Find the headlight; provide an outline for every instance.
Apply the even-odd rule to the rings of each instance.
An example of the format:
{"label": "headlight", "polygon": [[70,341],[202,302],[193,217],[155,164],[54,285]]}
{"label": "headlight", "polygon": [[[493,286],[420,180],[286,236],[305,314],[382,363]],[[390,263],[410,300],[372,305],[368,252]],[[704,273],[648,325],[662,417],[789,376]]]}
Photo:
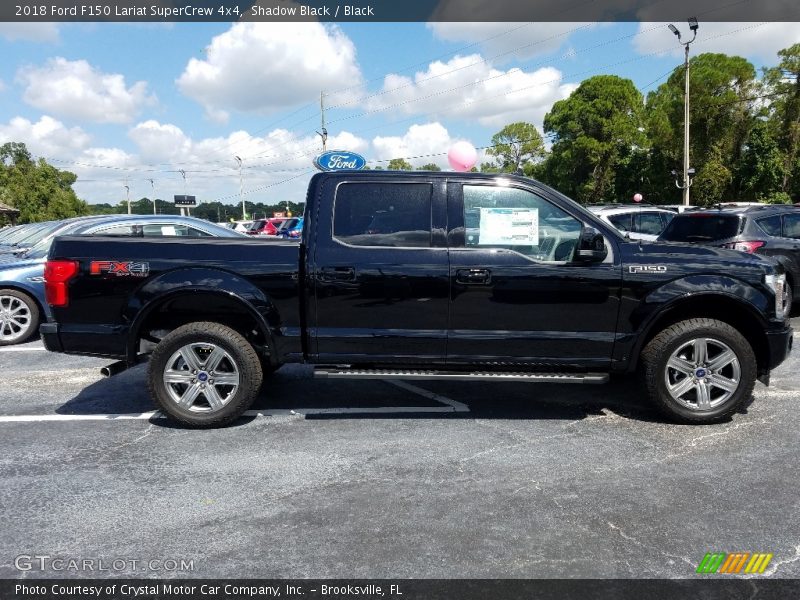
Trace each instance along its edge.
{"label": "headlight", "polygon": [[781,273],[782,274],[769,274],[764,276],[764,282],[773,292],[775,296],[775,314],[777,319],[785,319],[788,306],[787,298],[785,294],[786,284],[785,274]]}

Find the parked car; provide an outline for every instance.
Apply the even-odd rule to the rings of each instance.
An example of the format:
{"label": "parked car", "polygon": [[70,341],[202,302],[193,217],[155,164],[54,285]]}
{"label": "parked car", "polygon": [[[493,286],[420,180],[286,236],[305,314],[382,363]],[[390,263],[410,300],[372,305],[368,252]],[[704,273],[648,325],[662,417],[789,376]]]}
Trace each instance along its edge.
{"label": "parked car", "polygon": [[34,245],[41,239],[47,236],[50,232],[59,227],[59,221],[50,221],[26,225],[21,229],[13,234],[0,245],[0,259],[4,255],[23,252]]}
{"label": "parked car", "polygon": [[298,218],[290,218],[283,222],[277,230],[276,235],[283,238],[295,239],[299,239],[302,234],[304,220],[302,216]]}
{"label": "parked car", "polygon": [[[149,359],[147,378],[151,397],[167,415],[190,426],[211,427],[229,423],[244,413],[264,388],[264,377],[285,363],[309,363],[317,377],[484,381],[603,383],[614,373],[641,373],[650,400],[673,420],[710,424],[730,417],[750,400],[756,379],[768,384],[770,371],[787,359],[794,336],[783,302],[784,269],[769,259],[722,248],[629,241],[611,226],[560,193],[534,180],[508,174],[382,171],[317,172],[309,183],[305,242],[254,243],[250,240],[197,239],[187,242],[59,236],[53,244],[45,270],[47,296],[55,319],[40,326],[44,345],[52,351],[110,358],[109,375]],[[481,240],[471,246],[466,239],[465,214],[479,206]],[[369,233],[377,214],[384,220],[380,232]],[[120,263],[121,274],[108,266]]]}
{"label": "parked car", "polygon": [[676,215],[674,211],[655,207],[650,205],[613,205],[593,206],[589,205],[588,209],[604,221],[610,224],[633,240],[655,241],[667,225]]}
{"label": "parked car", "polygon": [[250,235],[277,235],[282,224],[287,221],[287,218],[279,218],[273,218],[259,219],[254,221],[246,233]]}
{"label": "parked car", "polygon": [[770,256],[786,269],[786,301],[791,302],[800,298],[800,208],[788,205],[766,205],[762,204],[690,211],[675,217],[659,238],[660,241],[692,243],[733,249],[748,253]]}
{"label": "parked car", "polygon": [[12,255],[0,264],[0,346],[22,343],[34,335],[41,321],[49,319],[51,314],[45,298],[44,273],[46,258],[55,237],[59,235],[107,235],[132,237],[229,237],[242,239],[244,235],[199,219],[167,215],[103,215],[70,219],[62,221],[35,245],[25,252]]}

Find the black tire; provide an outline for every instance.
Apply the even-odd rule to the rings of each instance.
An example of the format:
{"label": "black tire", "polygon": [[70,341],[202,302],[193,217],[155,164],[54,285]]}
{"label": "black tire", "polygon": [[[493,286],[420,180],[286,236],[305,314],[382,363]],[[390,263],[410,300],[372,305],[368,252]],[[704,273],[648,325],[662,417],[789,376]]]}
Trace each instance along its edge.
{"label": "black tire", "polygon": [[[0,346],[5,346],[23,343],[29,340],[37,333],[40,321],[40,311],[37,302],[27,294],[13,289],[0,289],[0,298],[8,298],[15,299],[24,304],[28,314],[28,321],[27,325],[19,329],[11,324],[7,324],[0,318]],[[2,314],[5,302],[0,301],[0,316]],[[9,335],[8,339],[2,339],[4,335]]]}
{"label": "black tire", "polygon": [[[742,334],[727,323],[707,318],[697,318],[679,322],[663,330],[650,341],[641,353],[642,373],[650,399],[662,412],[674,421],[691,424],[709,424],[726,420],[751,398],[757,374],[757,364],[752,348]],[[738,385],[728,398],[723,400],[725,393],[717,390],[719,404],[705,410],[699,408],[699,399],[696,407],[687,406],[671,394],[667,386],[667,378],[676,371],[668,371],[668,364],[673,354],[699,337],[722,343],[735,355],[739,370]],[[699,376],[704,381],[710,381],[713,371],[706,371],[702,366],[697,369],[703,374]],[[687,393],[700,396],[690,388]]]}
{"label": "black tire", "polygon": [[[263,380],[262,368],[257,352],[244,337],[229,327],[214,322],[195,322],[180,327],[167,334],[154,349],[150,359],[148,371],[148,384],[151,395],[162,411],[181,423],[197,428],[219,427],[230,423],[242,415],[252,404],[257,396]],[[189,377],[192,370],[181,357],[174,363],[176,355],[183,349],[191,348],[196,360],[204,345],[210,348],[220,348],[226,355],[219,364],[220,372],[217,377],[238,375],[238,386],[213,385],[214,370],[207,372],[200,369],[198,376],[185,384],[177,383],[168,384],[165,380],[168,362],[172,373],[180,373],[182,377]],[[190,386],[200,386],[200,380],[203,388],[214,388],[216,398],[222,398],[224,403],[220,408],[214,408],[205,390],[193,390],[196,401],[187,408],[180,406],[176,397],[187,392]],[[197,363],[201,367],[211,360],[210,355],[206,357],[206,363]],[[180,364],[180,370],[172,370],[175,364]],[[223,399],[218,390],[228,394]],[[197,345],[197,350],[191,347]]]}

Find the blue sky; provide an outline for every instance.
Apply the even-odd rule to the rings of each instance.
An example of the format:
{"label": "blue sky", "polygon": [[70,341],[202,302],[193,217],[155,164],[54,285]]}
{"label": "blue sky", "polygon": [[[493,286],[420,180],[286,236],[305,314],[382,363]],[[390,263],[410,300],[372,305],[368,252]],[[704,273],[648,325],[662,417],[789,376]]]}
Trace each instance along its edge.
{"label": "blue sky", "polygon": [[[326,91],[329,147],[356,150],[372,162],[407,156],[415,166],[434,161],[446,168],[446,150],[456,140],[467,140],[477,147],[488,145],[492,134],[509,122],[526,119],[540,128],[544,114],[588,76],[609,73],[631,78],[644,93],[655,88],[682,59],[682,50],[664,23],[532,23],[270,24],[266,23],[166,24],[2,24],[0,33],[0,141],[23,141],[34,153],[78,174],[77,193],[90,202],[117,202],[125,197],[126,182],[134,199],[152,193],[165,198],[186,191],[203,199],[237,203],[239,184],[235,154],[243,158],[246,199],[256,201],[302,200],[305,186],[313,171],[311,160],[318,151],[319,91]],[[758,68],[775,64],[777,50],[800,41],[800,28],[794,23],[702,23],[693,53],[716,51],[745,56]]]}

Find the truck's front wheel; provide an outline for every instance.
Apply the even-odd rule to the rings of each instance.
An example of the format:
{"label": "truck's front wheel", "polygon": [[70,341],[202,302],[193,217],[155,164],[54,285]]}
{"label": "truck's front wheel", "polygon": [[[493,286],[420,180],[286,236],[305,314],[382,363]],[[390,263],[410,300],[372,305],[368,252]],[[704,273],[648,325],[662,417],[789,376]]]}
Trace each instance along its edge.
{"label": "truck's front wheel", "polygon": [[149,366],[148,381],[151,394],[161,409],[177,421],[195,427],[213,427],[225,425],[242,415],[252,404],[258,393],[263,377],[260,361],[257,353],[244,337],[229,327],[214,322],[194,322],[175,329],[163,338],[152,353]]}
{"label": "truck's front wheel", "polygon": [[701,424],[719,422],[736,412],[751,396],[757,373],[756,359],[749,343],[736,329],[724,322],[705,318],[698,318],[679,322],[663,330],[650,341],[642,353],[644,379],[650,396],[658,408],[672,418],[681,422]]}

